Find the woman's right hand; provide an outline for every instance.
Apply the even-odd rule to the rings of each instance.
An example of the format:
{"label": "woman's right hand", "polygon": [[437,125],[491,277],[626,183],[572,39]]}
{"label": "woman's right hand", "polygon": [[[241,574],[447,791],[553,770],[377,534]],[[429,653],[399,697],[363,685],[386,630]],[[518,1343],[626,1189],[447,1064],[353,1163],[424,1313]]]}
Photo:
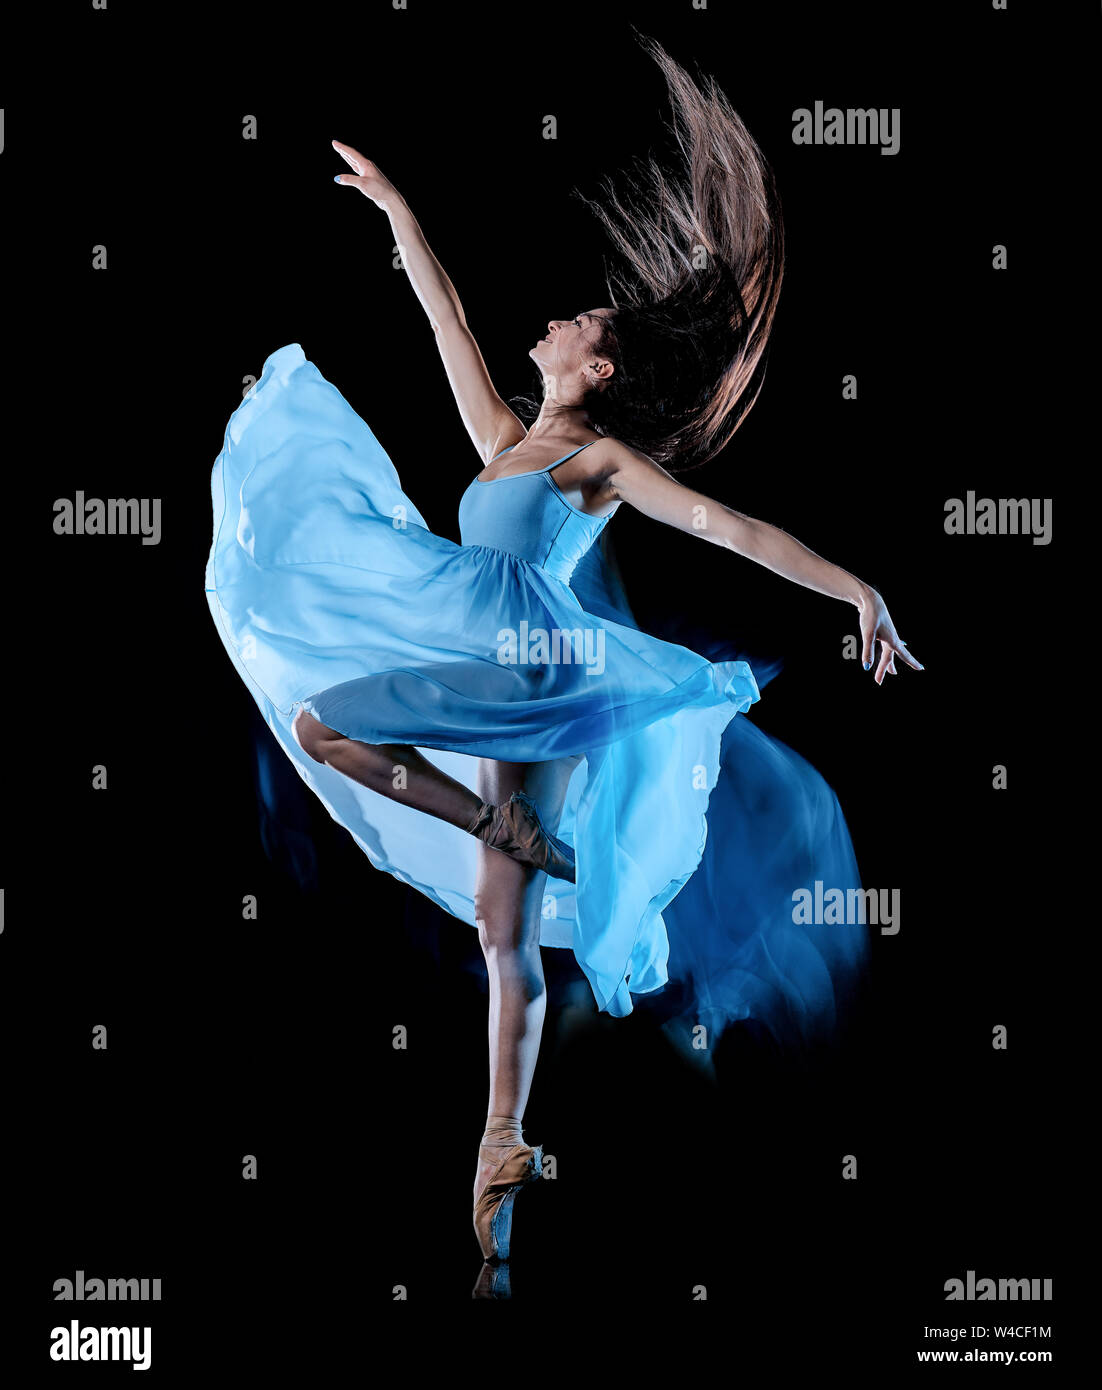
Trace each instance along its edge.
{"label": "woman's right hand", "polygon": [[333,147],[353,170],[354,175],[338,175],[335,181],[342,185],[356,187],[380,207],[385,207],[399,196],[393,184],[378,170],[377,166],[349,146],[333,141]]}

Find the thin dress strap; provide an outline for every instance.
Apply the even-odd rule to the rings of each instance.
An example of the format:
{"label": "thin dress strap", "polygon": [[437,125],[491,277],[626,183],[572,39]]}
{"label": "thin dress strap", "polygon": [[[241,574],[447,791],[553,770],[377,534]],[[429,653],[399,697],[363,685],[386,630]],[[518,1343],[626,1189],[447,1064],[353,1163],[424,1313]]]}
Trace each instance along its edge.
{"label": "thin dress strap", "polygon": [[[527,470],[534,475],[547,471],[564,462],[596,441],[590,441],[542,468],[537,470]],[[490,460],[491,464],[504,454],[517,446],[507,446]],[[525,474],[509,475],[512,476],[525,476]]]}
{"label": "thin dress strap", "polygon": [[546,467],[545,469],[535,470],[536,473],[548,471],[552,468],[557,467],[560,463],[564,462],[596,441],[589,441]]}

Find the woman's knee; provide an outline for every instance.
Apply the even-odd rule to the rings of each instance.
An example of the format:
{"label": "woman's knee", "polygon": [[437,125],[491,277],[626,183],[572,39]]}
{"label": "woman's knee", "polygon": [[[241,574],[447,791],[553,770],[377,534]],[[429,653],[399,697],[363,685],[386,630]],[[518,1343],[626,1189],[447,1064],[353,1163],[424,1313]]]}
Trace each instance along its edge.
{"label": "woman's knee", "polygon": [[539,925],[525,909],[525,902],[500,903],[476,890],[474,902],[476,923],[481,947],[485,955],[538,957]]}
{"label": "woman's knee", "polygon": [[490,976],[510,994],[520,993],[529,1003],[539,998],[547,991],[537,940],[523,937],[518,941],[515,929],[507,926],[498,931],[493,923],[481,918],[478,922],[480,943]]}
{"label": "woman's knee", "polygon": [[340,739],[340,735],[323,724],[303,708],[299,710],[292,723],[292,732],[299,745],[311,758],[320,763],[325,763],[327,749],[332,747],[333,742]]}

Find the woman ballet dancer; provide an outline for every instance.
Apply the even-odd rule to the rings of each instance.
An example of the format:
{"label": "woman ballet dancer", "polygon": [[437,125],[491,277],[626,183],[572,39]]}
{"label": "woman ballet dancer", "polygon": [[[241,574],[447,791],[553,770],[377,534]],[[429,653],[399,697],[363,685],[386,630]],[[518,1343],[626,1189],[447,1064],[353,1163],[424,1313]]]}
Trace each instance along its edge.
{"label": "woman ballet dancer", "polygon": [[[810,875],[843,888],[856,882],[852,848],[832,792],[802,760],[735,716],[760,697],[746,661],[716,661],[639,631],[625,605],[602,537],[620,504],[753,560],[795,583],[857,607],[865,667],[879,686],[899,662],[917,669],[878,592],[777,529],[684,486],[667,470],[704,463],[728,442],[758,395],[783,269],[783,226],[772,174],[760,150],[714,81],[698,84],[653,41],[645,41],[667,81],[684,169],[680,178],[649,162],[627,196],[593,206],[628,269],[609,283],[611,304],[552,321],[528,353],[543,378],[543,403],[527,428],[495,390],[457,294],[400,193],[368,158],[334,141],[351,172],[337,177],[386,212],[410,282],[430,322],[461,417],[482,466],[461,499],[461,545],[430,532],[373,433],[294,343],[277,351],[230,422],[212,480],[215,532],[207,569],[207,598],[224,645],[289,759],[374,863],[477,928],[489,984],[489,1099],[473,1187],[475,1232],[487,1262],[508,1260],[514,1195],[541,1172],[541,1151],[521,1134],[546,1008],[540,944],[572,948],[601,1009],[619,1017],[667,981],[672,937],[701,1013],[731,1018],[798,1017],[801,1029],[826,1016],[863,955],[861,928],[793,927],[790,896]],[[701,946],[719,927],[716,901],[677,918],[675,898],[700,866],[706,840],[716,868],[728,862],[759,891],[710,955]],[[756,739],[721,769],[721,741],[730,724]],[[773,807],[773,821],[751,860],[745,845]]]}

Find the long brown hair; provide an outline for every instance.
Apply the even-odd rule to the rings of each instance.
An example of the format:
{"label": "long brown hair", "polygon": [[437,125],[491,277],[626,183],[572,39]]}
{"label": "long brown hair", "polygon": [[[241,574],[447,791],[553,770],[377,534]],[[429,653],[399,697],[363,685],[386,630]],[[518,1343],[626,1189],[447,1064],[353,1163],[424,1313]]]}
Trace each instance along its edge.
{"label": "long brown hair", "polygon": [[655,159],[639,160],[619,191],[611,178],[603,179],[601,201],[573,190],[594,212],[610,236],[622,266],[605,274],[612,309],[597,349],[617,367],[609,385],[586,401],[597,430],[639,449],[674,472],[701,465],[721,450],[743,421],[760,393],[783,272],[784,236],[780,202],[770,165],[713,77],[701,77],[699,84],[653,39],[635,32],[637,39],[658,64],[668,84],[679,167],[665,168]]}

